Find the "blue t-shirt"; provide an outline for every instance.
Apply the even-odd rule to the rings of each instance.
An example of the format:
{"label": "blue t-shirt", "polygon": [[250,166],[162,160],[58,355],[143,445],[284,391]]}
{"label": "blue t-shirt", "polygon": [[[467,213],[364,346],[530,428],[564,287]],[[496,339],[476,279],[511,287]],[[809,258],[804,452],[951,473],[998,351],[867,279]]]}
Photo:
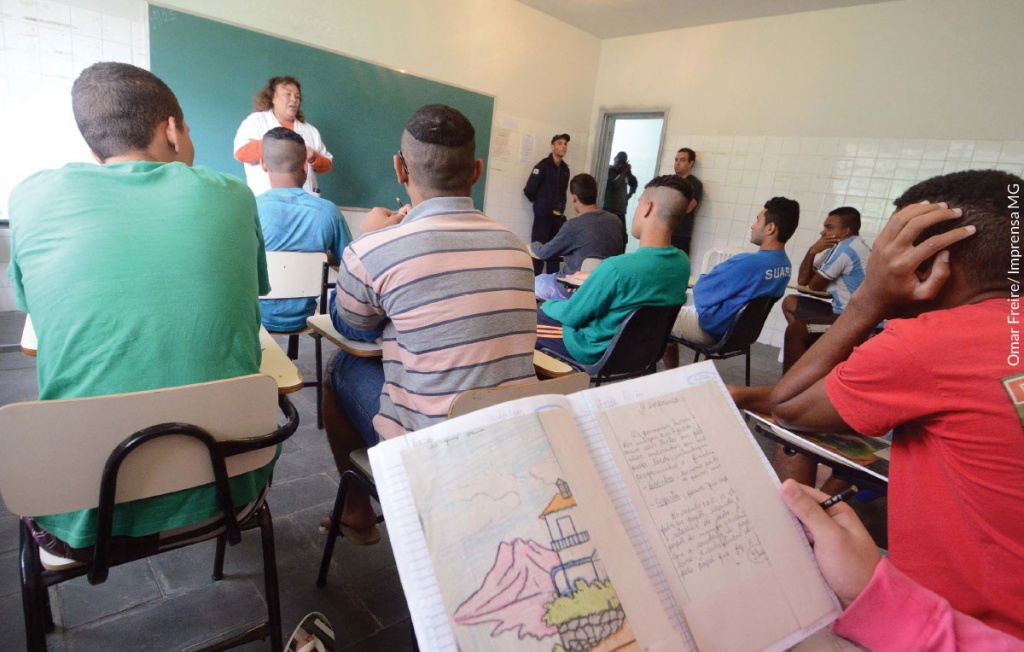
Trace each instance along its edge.
{"label": "blue t-shirt", "polygon": [[[255,198],[267,251],[330,252],[339,260],[343,249],[352,239],[349,229],[336,206],[331,202],[308,193],[301,188],[279,188],[269,190]],[[315,313],[317,301],[314,297],[295,299],[260,299],[262,324],[271,332],[284,332],[304,329],[308,317]]]}
{"label": "blue t-shirt", "polygon": [[763,296],[782,297],[791,277],[792,266],[785,250],[760,250],[754,253],[739,254],[724,261],[699,278],[693,289],[694,304],[701,328],[717,339],[725,334],[737,312],[750,300]]}
{"label": "blue t-shirt", "polygon": [[865,278],[866,263],[870,254],[870,249],[866,242],[858,236],[851,236],[837,244],[828,255],[817,271],[823,277],[830,281],[827,291],[831,294],[833,301],[833,309],[836,314],[842,313],[850,298]]}

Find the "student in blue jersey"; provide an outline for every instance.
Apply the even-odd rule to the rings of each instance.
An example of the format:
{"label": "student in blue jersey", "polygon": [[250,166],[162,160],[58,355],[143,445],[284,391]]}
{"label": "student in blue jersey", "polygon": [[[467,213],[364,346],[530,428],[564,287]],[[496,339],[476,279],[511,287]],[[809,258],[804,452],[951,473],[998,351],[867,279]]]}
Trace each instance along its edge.
{"label": "student in blue jersey", "polygon": [[[693,289],[693,301],[682,308],[673,328],[673,335],[701,344],[712,344],[722,337],[743,305],[752,300],[763,296],[782,297],[791,277],[791,262],[784,249],[786,243],[797,229],[799,221],[799,203],[784,197],[774,197],[765,203],[751,228],[750,242],[759,246],[758,252],[739,254],[719,264],[699,278]],[[673,345],[667,349],[664,358],[666,368],[676,368],[679,362],[678,347]]]}
{"label": "student in blue jersey", "polygon": [[[284,127],[276,127],[265,134],[262,141],[262,169],[267,173],[271,189],[259,195],[256,199],[261,226],[267,251],[325,252],[331,265],[336,267],[344,249],[352,240],[352,236],[337,207],[331,202],[304,191],[303,185],[307,176],[306,146],[302,135]],[[315,313],[317,301],[314,297],[293,299],[260,299],[262,324],[271,332],[286,332],[304,329],[307,318]]]}
{"label": "student in blue jersey", "polygon": [[638,251],[606,259],[568,300],[552,300],[545,302],[538,311],[538,348],[546,348],[568,356],[584,364],[592,364],[601,358],[622,322],[630,312],[641,306],[681,306],[686,300],[686,285],[680,280],[689,278],[690,263],[687,254],[671,245],[671,235],[692,200],[692,191],[687,183],[675,175],[665,175],[652,180],[641,195],[632,223],[632,235],[641,241]]}
{"label": "student in blue jersey", "polygon": [[793,295],[785,299],[782,304],[783,313],[787,321],[784,350],[784,371],[789,369],[807,350],[815,338],[808,325],[828,325],[833,323],[843,311],[850,298],[864,279],[870,248],[859,235],[861,213],[853,207],[840,207],[830,212],[825,221],[821,236],[809,249],[800,265],[797,279],[799,284],[815,291],[826,291],[833,297],[830,303],[805,296]]}

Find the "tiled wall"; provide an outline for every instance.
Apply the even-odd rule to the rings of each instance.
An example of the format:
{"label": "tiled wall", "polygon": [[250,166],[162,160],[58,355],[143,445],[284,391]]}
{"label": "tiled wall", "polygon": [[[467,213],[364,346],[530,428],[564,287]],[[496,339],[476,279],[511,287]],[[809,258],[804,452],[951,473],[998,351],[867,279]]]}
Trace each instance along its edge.
{"label": "tiled wall", "polygon": [[[100,60],[127,62],[149,68],[148,31],[144,21],[43,0],[3,0],[0,4],[0,153],[0,218],[7,218],[7,196],[14,185],[33,172],[75,160],[90,160],[88,151],[77,132],[71,113],[69,98],[72,83],[82,69]],[[0,273],[0,311],[16,310],[12,287],[5,273]],[[0,270],[5,272],[10,259],[10,238],[8,229],[0,229]],[[49,125],[44,135],[24,126],[33,122]],[[132,11],[144,16],[142,9]]]}
{"label": "tiled wall", "polygon": [[[801,226],[786,247],[795,269],[810,245],[817,239],[828,210],[845,205],[854,206],[862,212],[862,235],[870,245],[892,212],[892,201],[915,182],[940,174],[966,169],[998,168],[1021,176],[1024,165],[1024,142],[981,140],[912,140],[865,138],[823,138],[801,137],[668,135],[661,163],[661,173],[670,173],[676,149],[687,146],[697,151],[699,160],[694,172],[704,183],[704,196],[696,223],[693,253],[694,265],[699,266],[705,252],[712,247],[738,247],[751,252],[756,248],[749,243],[750,226],[767,199],[781,195],[796,199],[801,205]],[[782,346],[785,322],[777,305],[759,340],[774,346]]]}

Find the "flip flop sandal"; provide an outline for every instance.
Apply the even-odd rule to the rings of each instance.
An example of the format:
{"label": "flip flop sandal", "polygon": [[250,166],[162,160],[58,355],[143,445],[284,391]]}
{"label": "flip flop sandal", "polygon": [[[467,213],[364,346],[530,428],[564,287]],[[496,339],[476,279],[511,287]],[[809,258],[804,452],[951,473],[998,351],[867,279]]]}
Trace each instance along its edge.
{"label": "flip flop sandal", "polygon": [[321,613],[313,612],[304,617],[284,646],[285,652],[335,652],[335,639],[334,632],[327,618]]}

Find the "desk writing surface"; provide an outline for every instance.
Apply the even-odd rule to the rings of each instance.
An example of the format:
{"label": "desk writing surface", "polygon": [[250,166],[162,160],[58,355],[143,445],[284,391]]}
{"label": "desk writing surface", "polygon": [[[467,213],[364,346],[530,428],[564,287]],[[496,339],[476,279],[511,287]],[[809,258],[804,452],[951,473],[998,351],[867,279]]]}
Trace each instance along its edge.
{"label": "desk writing surface", "polygon": [[312,316],[307,319],[307,325],[317,334],[327,339],[343,350],[358,357],[382,357],[382,342],[381,338],[371,342],[353,340],[344,336],[334,328],[330,315],[326,314]]}
{"label": "desk writing surface", "polygon": [[794,432],[780,426],[768,418],[748,410],[744,413],[755,420],[755,424],[759,431],[770,439],[803,453],[832,468],[850,472],[863,477],[870,483],[875,485],[888,483],[891,444],[880,437],[869,437],[852,433],[837,434],[829,433]]}
{"label": "desk writing surface", "polygon": [[261,324],[259,336],[262,353],[260,373],[273,377],[277,383],[279,394],[291,393],[302,389],[304,380],[297,368],[265,328]]}

